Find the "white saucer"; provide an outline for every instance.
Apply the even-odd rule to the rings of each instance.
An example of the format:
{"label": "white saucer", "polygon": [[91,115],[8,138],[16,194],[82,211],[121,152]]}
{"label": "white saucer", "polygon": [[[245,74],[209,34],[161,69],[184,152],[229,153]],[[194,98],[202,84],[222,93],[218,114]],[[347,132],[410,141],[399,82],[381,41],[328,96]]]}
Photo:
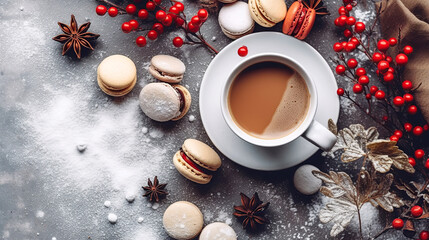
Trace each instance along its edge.
{"label": "white saucer", "polygon": [[[206,71],[201,84],[199,99],[201,118],[205,129],[213,144],[228,158],[241,165],[252,169],[269,171],[285,169],[305,161],[319,149],[301,137],[286,145],[272,148],[255,146],[243,140],[232,132],[226,123],[222,115],[220,101],[222,82],[227,80],[229,74],[233,68],[252,55],[262,53],[279,53],[289,56],[299,62],[316,84],[318,95],[318,109],[314,118],[323,125],[328,126],[328,120],[332,119],[336,122],[338,118],[340,106],[336,91],[338,87],[332,71],[321,55],[312,47],[306,43],[284,34],[273,32],[262,32],[249,35],[236,40],[224,48],[212,61]],[[245,58],[237,55],[237,49],[244,45],[248,47],[248,54]]]}

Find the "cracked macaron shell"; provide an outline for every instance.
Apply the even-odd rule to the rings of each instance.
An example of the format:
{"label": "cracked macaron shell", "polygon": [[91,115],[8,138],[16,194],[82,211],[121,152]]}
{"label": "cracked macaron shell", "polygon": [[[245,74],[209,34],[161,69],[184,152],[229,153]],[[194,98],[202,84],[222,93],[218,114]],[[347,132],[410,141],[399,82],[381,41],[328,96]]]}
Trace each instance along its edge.
{"label": "cracked macaron shell", "polygon": [[157,55],[152,57],[150,66],[149,67],[149,71],[156,79],[170,83],[177,83],[181,81],[186,70],[185,64],[179,59],[175,57],[167,55]]}

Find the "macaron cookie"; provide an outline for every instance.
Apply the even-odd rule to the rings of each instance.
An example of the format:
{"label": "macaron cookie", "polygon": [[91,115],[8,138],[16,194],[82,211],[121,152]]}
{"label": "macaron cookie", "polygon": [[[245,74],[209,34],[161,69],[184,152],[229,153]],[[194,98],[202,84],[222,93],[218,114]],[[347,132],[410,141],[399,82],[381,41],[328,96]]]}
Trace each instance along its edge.
{"label": "macaron cookie", "polygon": [[136,83],[137,79],[137,72],[136,67],[133,61],[127,57],[122,55],[113,55],[104,59],[99,65],[97,69],[97,81],[99,86],[103,92],[111,96],[118,97],[123,96],[130,92],[134,87]]}
{"label": "macaron cookie", "polygon": [[157,79],[169,83],[179,83],[183,78],[186,68],[184,63],[179,59],[175,57],[167,55],[157,55],[152,57],[149,68],[149,73]]}
{"label": "macaron cookie", "polygon": [[226,224],[221,222],[215,222],[206,226],[202,231],[200,235],[199,240],[237,240],[237,235],[234,230],[233,228]]}
{"label": "macaron cookie", "polygon": [[302,40],[306,38],[310,32],[314,24],[316,17],[316,10],[309,8],[305,7],[301,1],[296,1],[291,5],[284,21],[282,30],[285,34],[294,36],[298,39]]}
{"label": "macaron cookie", "polygon": [[219,24],[223,33],[228,37],[232,39],[237,39],[245,35],[252,33],[255,25],[253,20],[250,14],[248,4],[242,1],[238,1],[233,3],[224,5],[219,12],[218,19]]}
{"label": "macaron cookie", "polygon": [[175,239],[182,240],[186,240],[195,238],[201,231],[203,227],[204,222],[203,215],[198,207],[194,204],[190,202],[184,201],[179,201],[170,205],[165,211],[163,217],[163,225],[165,230],[169,236]]}
{"label": "macaron cookie", "polygon": [[284,0],[248,0],[249,9],[250,13],[253,19],[260,25],[264,27],[273,27],[277,23],[284,20],[287,11],[287,7]]}
{"label": "macaron cookie", "polygon": [[184,142],[180,150],[176,152],[173,158],[173,162],[177,170],[186,178],[194,182],[201,184],[206,184],[210,182],[212,178],[213,174],[221,165],[221,160],[218,154],[210,147],[206,144],[200,141],[193,139],[188,139],[184,141]]}
{"label": "macaron cookie", "polygon": [[162,122],[171,121],[169,120],[176,121],[182,118],[188,111],[190,107],[191,103],[191,96],[188,90],[183,86],[176,84],[172,85],[165,83],[150,83],[143,87],[141,91],[139,96],[140,106],[143,112],[150,118],[156,121]]}

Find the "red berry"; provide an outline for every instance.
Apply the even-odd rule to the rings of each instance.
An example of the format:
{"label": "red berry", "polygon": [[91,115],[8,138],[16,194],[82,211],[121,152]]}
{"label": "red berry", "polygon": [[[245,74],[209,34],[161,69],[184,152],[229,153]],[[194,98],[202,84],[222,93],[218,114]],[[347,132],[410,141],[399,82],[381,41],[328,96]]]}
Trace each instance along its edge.
{"label": "red berry", "polygon": [[406,95],[405,93],[403,97],[405,101],[406,102],[412,102],[413,100],[413,95],[412,95],[408,93],[406,93]]}
{"label": "red berry", "polygon": [[390,141],[393,141],[398,142],[399,138],[397,136],[393,135],[390,137]]}
{"label": "red berry", "polygon": [[154,23],[152,27],[152,30],[155,30],[158,34],[162,34],[164,30],[164,26],[160,23]]}
{"label": "red berry", "polygon": [[342,44],[337,42],[337,44],[336,42],[333,46],[333,50],[336,52],[340,52],[344,49],[343,48]]}
{"label": "red berry", "polygon": [[382,119],[382,121],[386,121],[384,122],[388,121],[388,116],[383,116]]}
{"label": "red berry", "polygon": [[359,40],[355,37],[353,37],[348,41],[354,44],[355,46],[359,46],[360,44]]}
{"label": "red berry", "polygon": [[362,93],[363,91],[363,87],[362,85],[357,83],[357,85],[356,83],[353,87],[353,92],[357,94]]}
{"label": "red berry", "polygon": [[346,8],[346,10],[350,12],[353,8],[354,7],[350,4],[347,4],[345,8]]}
{"label": "red berry", "polygon": [[128,6],[127,4],[126,11],[127,13],[132,15],[136,13],[137,9],[137,7],[133,4],[129,4]]}
{"label": "red berry", "polygon": [[425,168],[428,169],[429,169],[429,159],[427,159],[425,164]]}
{"label": "red berry", "polygon": [[160,23],[167,15],[165,11],[161,10],[160,10],[156,12],[155,17]]}
{"label": "red berry", "polygon": [[386,71],[393,74],[395,72],[393,68],[392,67],[388,67],[390,68]]}
{"label": "red berry", "polygon": [[139,25],[138,21],[137,21],[133,19],[129,21],[129,23],[134,31],[135,30],[139,27]]}
{"label": "red berry", "polygon": [[401,130],[395,130],[394,133],[394,135],[398,137],[399,138],[400,138],[404,135],[403,134]]}
{"label": "red berry", "polygon": [[357,67],[358,63],[356,59],[352,58],[350,59],[349,59],[347,63],[348,67],[353,68]]}
{"label": "red berry", "polygon": [[356,71],[355,70],[357,76],[362,76],[366,74],[366,70],[363,68],[357,68]]}
{"label": "red berry", "polygon": [[385,95],[384,91],[380,90],[376,91],[375,95],[374,95],[377,99],[381,100],[385,99]]}
{"label": "red berry", "polygon": [[414,155],[415,153],[415,158],[418,159],[420,159],[424,157],[425,152],[421,149],[416,149]]}
{"label": "red berry", "polygon": [[149,14],[147,10],[145,9],[141,9],[140,11],[139,9],[138,16],[139,18],[144,20],[145,19],[147,18]]}
{"label": "red berry", "polygon": [[188,25],[188,31],[193,32],[191,33],[195,33],[199,31],[199,27],[198,26],[193,24],[194,23],[189,22]]}
{"label": "red berry", "polygon": [[413,48],[410,46],[408,45],[403,48],[403,52],[408,55],[412,53],[413,52]]}
{"label": "red berry", "polygon": [[182,46],[184,42],[182,38],[180,37],[175,37],[173,40],[173,44],[175,47],[179,47],[178,48]]}
{"label": "red berry", "polygon": [[375,52],[372,57],[372,61],[375,63],[377,63],[381,61],[382,59],[383,61],[383,57],[381,53],[377,52]]}
{"label": "red berry", "polygon": [[137,36],[136,43],[139,47],[143,47],[145,46],[147,42],[145,37],[143,36],[139,36],[138,38]]}
{"label": "red berry", "polygon": [[420,126],[415,126],[413,130],[413,134],[416,136],[420,136],[423,132],[423,128]]}
{"label": "red berry", "polygon": [[191,21],[194,25],[199,26],[200,26],[202,22],[200,18],[197,16],[193,16],[191,19]]}
{"label": "red berry", "polygon": [[169,12],[174,14],[177,15],[181,12],[179,10],[176,6],[172,6],[169,8]]}
{"label": "red berry", "polygon": [[118,9],[115,7],[111,7],[108,9],[108,13],[110,17],[116,17],[118,14]]}
{"label": "red berry", "polygon": [[414,205],[411,209],[411,213],[413,217],[420,217],[423,213],[423,208],[417,205],[415,207]]}
{"label": "red berry", "polygon": [[352,16],[350,16],[346,21],[347,25],[352,26],[356,23],[356,19]]}
{"label": "red berry", "polygon": [[208,17],[208,11],[205,9],[201,9],[197,12],[199,13],[197,14],[199,18],[203,21],[205,21]]}
{"label": "red berry", "polygon": [[177,2],[173,5],[180,11],[178,12],[183,12],[184,10],[184,4],[180,2]]}
{"label": "red berry", "polygon": [[336,69],[336,73],[340,75],[344,74],[346,70],[345,66],[340,64],[341,65],[337,65]]}
{"label": "red berry", "polygon": [[395,46],[397,43],[397,39],[392,37],[392,38],[389,39],[389,45],[391,46]]}
{"label": "red berry", "polygon": [[416,160],[414,158],[410,157],[409,156],[408,161],[413,167],[416,165]]}
{"label": "red berry", "polygon": [[176,26],[180,26],[179,27],[183,26],[183,25],[185,22],[183,18],[178,17],[178,18],[175,19]]}
{"label": "red berry", "polygon": [[378,70],[382,73],[386,72],[388,70],[390,66],[388,62],[384,60],[382,60],[378,62]]}
{"label": "red berry", "polygon": [[339,7],[338,11],[339,15],[348,15],[348,10],[345,10],[347,9],[343,6],[342,6],[340,7]]}
{"label": "red berry", "polygon": [[392,57],[388,56],[386,56],[385,60],[390,63],[393,61]]}
{"label": "red berry", "polygon": [[123,26],[121,27],[123,32],[126,33],[128,33],[132,31],[132,27],[129,22],[125,22],[121,25]]}
{"label": "red berry", "polygon": [[346,38],[349,38],[353,36],[352,32],[348,29],[345,29],[343,33]]}
{"label": "red berry", "polygon": [[105,15],[107,11],[107,7],[103,5],[98,5],[96,8],[96,13],[101,16]]}
{"label": "red berry", "polygon": [[338,27],[341,27],[339,20],[339,17],[334,20],[334,24]]}
{"label": "red berry", "polygon": [[344,48],[347,46],[348,42],[344,41],[341,43],[343,47]]}
{"label": "red berry", "polygon": [[402,53],[401,53],[397,55],[395,61],[396,59],[396,63],[399,65],[404,65],[408,62],[408,58],[407,55],[406,55]]}
{"label": "red berry", "polygon": [[157,5],[161,4],[162,0],[153,0],[156,5]]}
{"label": "red berry", "polygon": [[412,131],[413,128],[412,124],[408,123],[405,123],[404,126],[405,131],[408,132]]}
{"label": "red berry", "polygon": [[411,90],[413,86],[411,81],[410,80],[406,80],[402,82],[402,88],[405,90]]}
{"label": "red berry", "polygon": [[398,218],[394,219],[392,222],[392,226],[393,228],[398,230],[403,228],[404,224],[403,220]]}
{"label": "red berry", "polygon": [[423,127],[424,131],[428,131],[429,129],[429,125],[427,124],[426,123]]}
{"label": "red berry", "polygon": [[369,77],[365,75],[364,76],[360,76],[358,82],[363,85],[367,85],[369,82]]}
{"label": "red berry", "polygon": [[337,95],[342,96],[343,96],[345,92],[343,88],[338,88],[337,91]]}
{"label": "red berry", "polygon": [[386,74],[384,74],[383,79],[385,82],[391,82],[394,78],[394,74],[392,73],[386,72]]}
{"label": "red berry", "polygon": [[242,57],[245,57],[248,53],[248,48],[245,46],[243,46],[239,48],[238,51],[238,55]]}
{"label": "red berry", "polygon": [[377,47],[380,51],[385,52],[389,49],[390,45],[388,41],[383,39],[381,40],[379,40],[377,44]]}
{"label": "red berry", "polygon": [[378,90],[378,87],[376,86],[371,86],[370,89],[370,93],[374,95]]}
{"label": "red berry", "polygon": [[167,15],[162,21],[162,24],[165,26],[169,26],[171,25],[173,21],[173,17],[171,15]]}
{"label": "red berry", "polygon": [[355,32],[357,33],[361,33],[365,31],[365,24],[362,22],[356,22],[355,27]]}
{"label": "red berry", "polygon": [[404,100],[401,96],[397,96],[393,99],[393,103],[394,105],[399,107],[404,105],[405,101]]}
{"label": "red berry", "polygon": [[414,105],[410,105],[407,110],[410,115],[412,115],[416,114],[418,110],[416,106]]}
{"label": "red berry", "polygon": [[151,40],[153,40],[157,39],[158,35],[157,31],[153,30],[151,30],[147,33],[147,37]]}
{"label": "red berry", "polygon": [[346,51],[347,52],[351,52],[356,49],[356,45],[351,42],[348,42],[344,48]]}
{"label": "red berry", "polygon": [[146,4],[146,8],[148,11],[152,11],[155,10],[156,6],[156,4],[152,1],[148,1]]}
{"label": "red berry", "polygon": [[[429,232],[427,231],[421,231],[419,235],[420,240],[428,240],[429,238]],[[427,166],[427,163],[426,164]]]}
{"label": "red berry", "polygon": [[341,16],[337,19],[339,19],[338,22],[340,26],[345,26],[346,24],[346,20],[347,22],[348,17],[344,15]]}
{"label": "red berry", "polygon": [[353,0],[343,0],[343,4],[347,4],[352,3]]}

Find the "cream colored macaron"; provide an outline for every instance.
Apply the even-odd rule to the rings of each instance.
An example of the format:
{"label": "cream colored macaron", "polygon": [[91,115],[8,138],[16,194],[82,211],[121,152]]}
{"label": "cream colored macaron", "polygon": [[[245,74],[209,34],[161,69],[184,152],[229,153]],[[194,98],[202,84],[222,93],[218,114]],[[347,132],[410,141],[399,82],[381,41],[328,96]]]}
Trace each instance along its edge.
{"label": "cream colored macaron", "polygon": [[179,201],[172,204],[168,207],[164,213],[163,218],[163,224],[164,228],[169,236],[175,239],[182,240],[186,240],[195,238],[201,231],[203,227],[204,222],[203,215],[200,210],[195,204],[185,201]]}
{"label": "cream colored macaron", "polygon": [[237,236],[234,230],[228,225],[224,223],[220,222],[215,222],[206,226],[202,231],[200,235],[199,240],[237,240]]}
{"label": "cream colored macaron", "polygon": [[248,2],[250,13],[253,19],[260,25],[264,27],[273,27],[277,23],[281,21],[286,17],[287,7],[284,0],[249,0]]}
{"label": "cream colored macaron", "polygon": [[179,59],[175,57],[167,55],[157,55],[151,58],[151,64],[149,67],[149,72],[157,79],[169,83],[179,83],[183,78],[186,68],[184,63]]}
{"label": "cream colored macaron", "polygon": [[137,72],[136,67],[133,61],[127,57],[122,55],[113,55],[104,59],[99,65],[97,69],[97,80],[98,84],[102,91],[111,96],[117,97],[125,95],[131,91],[134,87],[136,83],[137,79]]}
{"label": "cream colored macaron", "polygon": [[237,39],[245,35],[252,33],[254,29],[254,21],[251,16],[249,10],[248,4],[241,1],[237,1],[237,2],[229,4],[224,5],[219,12],[218,17],[218,21],[222,31],[226,36],[232,39]]}
{"label": "cream colored macaron", "polygon": [[210,147],[206,144],[200,141],[193,139],[188,139],[184,141],[184,142],[180,150],[175,154],[173,158],[173,162],[177,170],[186,178],[194,182],[201,184],[206,184],[210,182],[212,178],[213,174],[221,165],[221,160],[218,154]]}

